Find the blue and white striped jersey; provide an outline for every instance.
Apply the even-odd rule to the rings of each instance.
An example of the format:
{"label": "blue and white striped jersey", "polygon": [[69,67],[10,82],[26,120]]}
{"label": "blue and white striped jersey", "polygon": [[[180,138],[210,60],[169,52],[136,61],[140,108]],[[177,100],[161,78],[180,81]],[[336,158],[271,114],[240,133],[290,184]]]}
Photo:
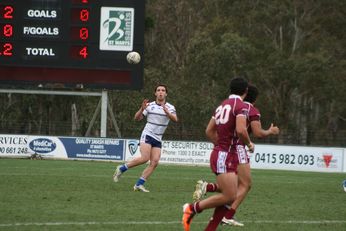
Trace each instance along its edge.
{"label": "blue and white striped jersey", "polygon": [[[147,122],[145,126],[142,134],[146,134],[161,142],[162,138],[163,135],[168,125],[170,120],[164,111],[162,106],[157,104],[154,100],[153,102],[148,103],[148,105],[144,111],[143,110],[143,115],[147,117]],[[176,110],[174,106],[166,101],[165,105],[169,112],[173,114],[176,114]]]}

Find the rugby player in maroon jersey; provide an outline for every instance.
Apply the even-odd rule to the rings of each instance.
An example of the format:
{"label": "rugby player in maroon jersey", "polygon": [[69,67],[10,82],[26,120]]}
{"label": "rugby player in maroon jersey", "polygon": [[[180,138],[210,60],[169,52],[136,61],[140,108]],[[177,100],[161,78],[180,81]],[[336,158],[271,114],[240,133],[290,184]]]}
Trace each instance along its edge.
{"label": "rugby player in maroon jersey", "polygon": [[[248,156],[243,156],[239,159],[238,172],[238,186],[237,199],[232,203],[231,207],[222,220],[222,224],[228,225],[239,226],[244,226],[244,224],[234,219],[234,215],[237,209],[244,199],[251,188],[251,182],[252,184],[251,176],[250,165]],[[249,110],[247,121],[248,132],[251,133],[252,132],[255,137],[259,138],[263,138],[270,135],[275,135],[279,134],[279,128],[272,123],[270,127],[266,130],[262,129],[260,118],[261,116],[260,112],[254,105],[258,96],[258,91],[257,87],[253,85],[248,85],[248,92],[245,98],[244,97],[244,101],[248,106],[248,112]],[[217,183],[209,183],[203,180],[199,180],[196,185],[196,189],[193,195],[193,199],[197,201],[208,192],[215,192],[219,191]],[[240,140],[240,145],[244,145]]]}
{"label": "rugby player in maroon jersey", "polygon": [[241,141],[245,143],[250,151],[254,151],[254,145],[251,141],[247,131],[246,123],[248,111],[248,106],[242,101],[247,93],[248,83],[245,79],[237,77],[231,80],[230,89],[231,95],[218,106],[214,114],[210,120],[206,129],[206,135],[214,144],[214,148],[210,156],[210,167],[216,176],[216,180],[220,193],[211,196],[203,200],[183,206],[183,216],[182,221],[185,231],[189,231],[191,222],[194,215],[201,212],[206,209],[215,208],[213,216],[205,230],[208,231],[214,231],[217,227],[228,210],[229,205],[236,199],[238,179],[236,172],[239,161],[239,155],[246,155],[246,151],[244,145],[237,145]]}

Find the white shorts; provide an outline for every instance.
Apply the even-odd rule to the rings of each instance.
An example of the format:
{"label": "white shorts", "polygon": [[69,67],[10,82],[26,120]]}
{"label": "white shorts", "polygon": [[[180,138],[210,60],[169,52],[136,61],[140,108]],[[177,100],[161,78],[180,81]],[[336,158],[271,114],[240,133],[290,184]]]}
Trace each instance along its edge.
{"label": "white shorts", "polygon": [[239,164],[245,164],[249,163],[249,156],[247,150],[246,150],[244,145],[237,145],[236,147],[236,151],[238,156]]}

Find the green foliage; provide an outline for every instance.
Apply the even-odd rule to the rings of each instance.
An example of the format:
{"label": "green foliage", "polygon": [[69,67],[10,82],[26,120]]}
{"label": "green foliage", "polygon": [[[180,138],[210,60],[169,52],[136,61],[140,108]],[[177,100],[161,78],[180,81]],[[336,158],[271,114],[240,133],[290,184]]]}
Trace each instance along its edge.
{"label": "green foliage", "polygon": [[[228,95],[228,86],[230,78],[236,75],[244,75],[260,89],[260,96],[256,104],[261,111],[263,124],[267,125],[274,121],[282,130],[279,139],[273,142],[310,145],[314,143],[320,145],[327,145],[331,144],[344,146],[346,142],[342,138],[346,131],[346,105],[343,100],[346,96],[346,58],[345,49],[346,1],[330,0],[277,1],[223,0],[180,0],[174,1],[152,0],[146,2],[145,56],[144,88],[140,91],[110,91],[110,100],[123,137],[131,137],[138,136],[142,126],[133,122],[133,116],[144,97],[153,99],[152,89],[159,82],[167,84],[170,90],[168,101],[176,106],[180,122],[176,124],[172,123],[168,129],[166,139],[178,138],[182,139],[205,140],[204,129],[216,105]],[[71,104],[76,103],[81,124],[79,134],[84,135],[98,101],[90,98],[77,97],[71,100],[58,97],[45,97],[30,96],[12,102],[3,94],[0,99],[4,108],[1,114],[1,126],[2,132],[33,134],[71,135],[70,118]],[[325,134],[330,132],[341,139],[325,143]],[[109,121],[109,136],[115,136],[111,121]],[[93,134],[98,134],[98,119],[93,129]],[[309,138],[301,130],[316,134]]]}
{"label": "green foliage", "polygon": [[[217,19],[206,25],[204,30],[199,33],[196,33],[195,37],[191,39],[187,53],[185,70],[185,83],[182,91],[185,95],[189,95],[189,100],[194,103],[189,106],[188,115],[184,114],[185,110],[182,111],[182,115],[185,119],[185,122],[195,127],[200,127],[204,128],[210,118],[215,107],[220,101],[228,96],[230,79],[237,75],[244,75],[247,70],[247,61],[252,58],[253,49],[246,39],[231,31],[231,26],[226,23],[225,19]],[[191,91],[192,88],[196,90]]]}

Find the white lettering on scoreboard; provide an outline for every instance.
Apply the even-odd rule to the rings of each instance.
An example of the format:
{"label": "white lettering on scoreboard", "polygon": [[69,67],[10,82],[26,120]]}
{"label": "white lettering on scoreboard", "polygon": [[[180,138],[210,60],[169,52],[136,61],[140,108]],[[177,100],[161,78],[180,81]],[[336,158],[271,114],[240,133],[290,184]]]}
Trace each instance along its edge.
{"label": "white lettering on scoreboard", "polygon": [[59,28],[57,27],[30,27],[26,26],[24,27],[23,28],[23,34],[26,35],[32,35],[49,36],[58,36],[59,34]]}
{"label": "white lettering on scoreboard", "polygon": [[26,47],[26,51],[28,56],[55,56],[55,54],[52,48],[36,48]]}
{"label": "white lettering on scoreboard", "polygon": [[29,9],[27,12],[27,16],[31,18],[52,18],[52,19],[57,17],[57,11],[55,10],[39,10]]}

